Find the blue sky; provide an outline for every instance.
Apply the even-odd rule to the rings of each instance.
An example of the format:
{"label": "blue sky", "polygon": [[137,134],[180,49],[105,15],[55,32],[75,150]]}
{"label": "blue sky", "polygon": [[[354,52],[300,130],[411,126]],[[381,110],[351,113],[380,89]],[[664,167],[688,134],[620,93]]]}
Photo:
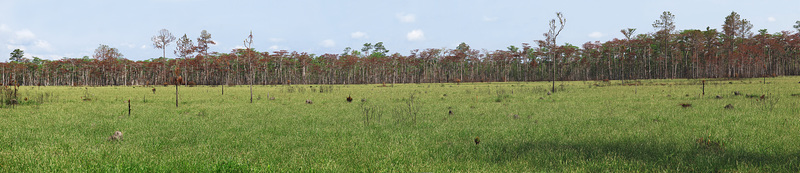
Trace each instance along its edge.
{"label": "blue sky", "polygon": [[[197,38],[202,30],[207,30],[218,44],[211,47],[211,51],[230,52],[232,48],[240,47],[251,30],[254,35],[254,47],[260,51],[284,50],[316,53],[341,53],[345,47],[361,48],[364,43],[383,42],[388,50],[406,55],[413,49],[438,48],[453,48],[463,41],[476,49],[495,50],[543,39],[549,20],[555,17],[555,12],[563,12],[568,21],[557,42],[580,45],[588,41],[604,41],[623,37],[619,30],[625,28],[637,28],[637,33],[655,32],[651,25],[664,10],[674,13],[677,30],[690,29],[721,28],[725,16],[735,11],[754,24],[753,32],[765,28],[771,33],[787,30],[793,31],[792,25],[800,19],[800,0],[766,0],[762,1],[742,0],[680,0],[668,1],[628,0],[586,1],[567,0],[539,1],[468,0],[450,1],[412,0],[408,1],[388,0],[340,1],[324,0],[262,1],[149,0],[68,0],[0,0],[0,52],[5,52],[2,61],[7,61],[9,53],[18,48],[23,49],[28,57],[35,56],[47,59],[73,58],[92,55],[94,49],[103,44],[118,48],[125,57],[137,61],[161,56],[161,50],[153,48],[150,38],[164,27],[177,37],[186,35],[193,39]],[[167,49],[167,57],[175,59],[173,42]]]}

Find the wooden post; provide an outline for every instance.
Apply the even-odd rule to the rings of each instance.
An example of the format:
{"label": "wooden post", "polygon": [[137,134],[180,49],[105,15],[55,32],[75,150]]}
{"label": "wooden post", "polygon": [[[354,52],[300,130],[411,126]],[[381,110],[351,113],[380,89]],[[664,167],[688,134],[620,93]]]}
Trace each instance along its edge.
{"label": "wooden post", "polygon": [[705,81],[706,80],[702,80],[702,95],[704,96]]}
{"label": "wooden post", "polygon": [[175,84],[176,88],[176,107],[178,107],[178,85],[180,84],[177,83]]}
{"label": "wooden post", "polygon": [[129,98],[128,103],[128,116],[130,116],[131,112],[131,102]]}

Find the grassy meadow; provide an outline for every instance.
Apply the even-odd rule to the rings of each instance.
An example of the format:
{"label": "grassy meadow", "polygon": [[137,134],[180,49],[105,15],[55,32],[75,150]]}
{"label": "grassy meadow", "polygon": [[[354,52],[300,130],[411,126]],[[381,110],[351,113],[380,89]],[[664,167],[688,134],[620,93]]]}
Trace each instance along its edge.
{"label": "grassy meadow", "polygon": [[[250,99],[248,86],[224,86],[213,86],[179,87],[179,106],[175,107],[175,86],[156,86],[154,94],[149,86],[72,87],[44,87],[22,86],[19,91],[20,105],[0,107],[0,172],[211,172],[480,172],[756,172],[799,172],[800,165],[800,76],[733,80],[707,79],[703,96],[699,79],[639,80],[637,85],[621,85],[621,81],[582,81],[556,82],[558,92],[547,95],[551,83],[543,82],[397,84],[386,87],[379,85],[328,85],[254,86],[253,104]],[[124,141],[107,141],[108,137],[116,130],[124,132]],[[351,104],[345,100],[349,95],[355,100]],[[132,105],[128,116],[128,99]],[[723,108],[730,103],[732,109]]]}

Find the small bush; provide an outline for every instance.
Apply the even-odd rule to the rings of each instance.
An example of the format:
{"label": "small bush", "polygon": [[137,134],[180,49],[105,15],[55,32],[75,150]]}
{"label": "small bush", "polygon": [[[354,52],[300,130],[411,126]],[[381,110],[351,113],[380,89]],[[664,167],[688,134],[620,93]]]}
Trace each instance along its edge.
{"label": "small bush", "polygon": [[94,95],[93,95],[88,92],[88,88],[89,87],[85,88],[84,95],[82,98],[83,101],[89,101],[93,100]]}
{"label": "small bush", "polygon": [[15,104],[17,98],[15,97],[14,93],[14,89],[13,89],[9,87],[4,87],[0,89],[0,101],[2,101],[2,105],[11,105]]}

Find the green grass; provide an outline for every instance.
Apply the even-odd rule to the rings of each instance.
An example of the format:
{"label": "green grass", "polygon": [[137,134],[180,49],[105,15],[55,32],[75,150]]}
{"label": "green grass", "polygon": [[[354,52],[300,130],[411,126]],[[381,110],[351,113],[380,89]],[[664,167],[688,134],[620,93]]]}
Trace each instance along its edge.
{"label": "green grass", "polygon": [[[157,86],[155,95],[148,87],[21,87],[20,98],[30,98],[15,107],[2,106],[0,113],[0,172],[163,172],[167,171],[196,172],[222,171],[291,172],[526,172],[531,171],[562,172],[713,172],[800,172],[800,104],[798,76],[765,79],[726,80],[708,79],[703,97],[699,80],[642,80],[639,86],[620,85],[620,80],[609,83],[589,81],[556,82],[560,91],[548,96],[549,82],[530,82],[439,84],[397,84],[390,88],[377,85],[325,85],[325,92],[319,93],[320,85],[254,86],[254,103],[249,103],[249,88],[245,86],[225,87],[225,94],[221,95],[221,86],[180,87],[180,106],[175,108],[174,87]],[[124,141],[112,142],[106,140],[115,130],[124,131]],[[132,115],[127,115],[127,99],[132,101]],[[749,98],[744,95],[766,95],[767,99]],[[355,99],[351,104],[344,100],[349,94]],[[480,136],[481,142],[478,146],[472,141]],[[732,104],[735,109],[723,109],[726,104]],[[689,103],[693,107],[683,108],[680,103]],[[732,91],[740,91],[742,96],[734,96]],[[87,95],[92,101],[82,101]],[[307,99],[315,103],[304,104]]]}

